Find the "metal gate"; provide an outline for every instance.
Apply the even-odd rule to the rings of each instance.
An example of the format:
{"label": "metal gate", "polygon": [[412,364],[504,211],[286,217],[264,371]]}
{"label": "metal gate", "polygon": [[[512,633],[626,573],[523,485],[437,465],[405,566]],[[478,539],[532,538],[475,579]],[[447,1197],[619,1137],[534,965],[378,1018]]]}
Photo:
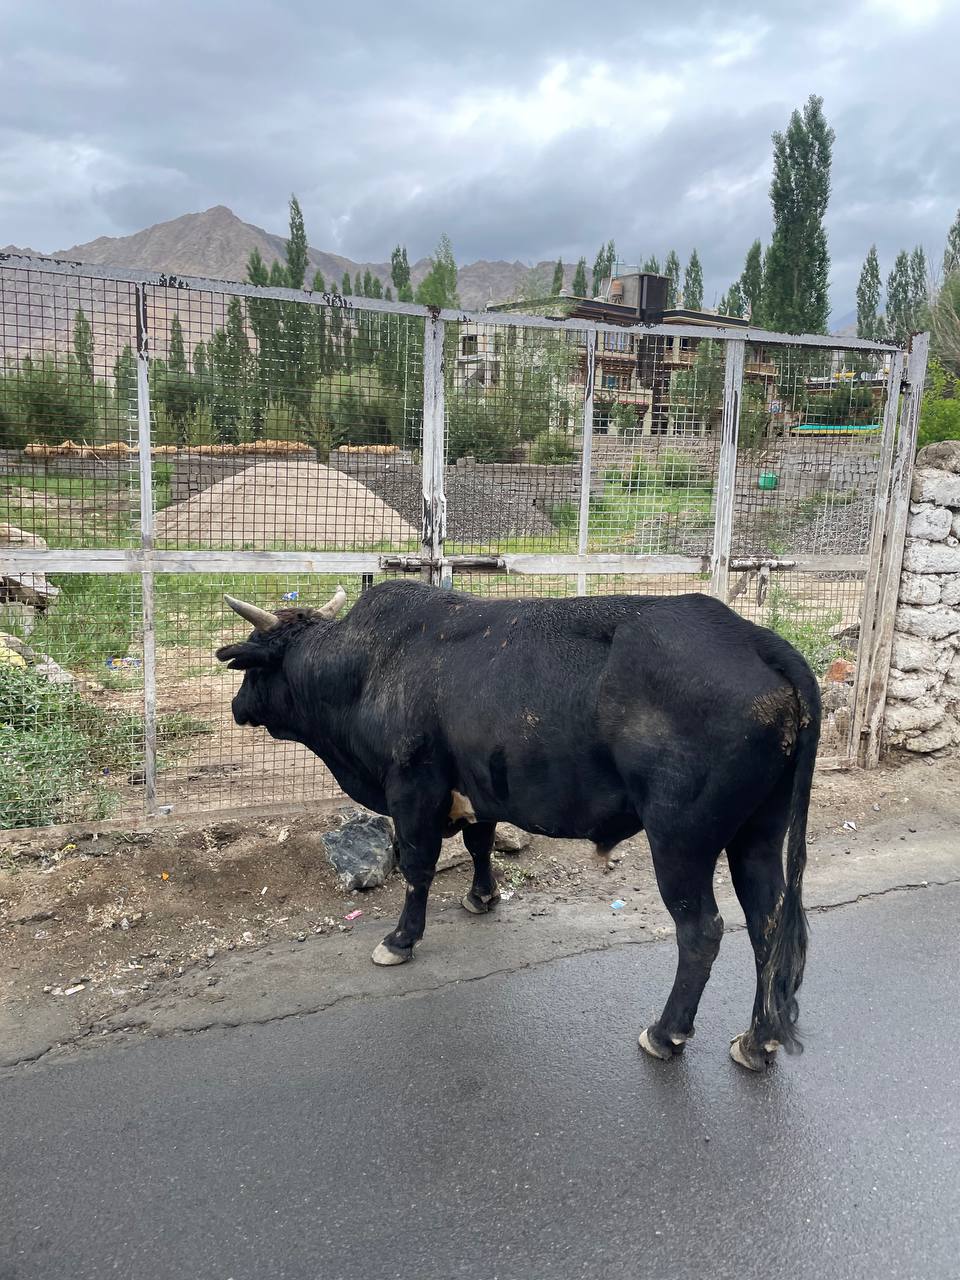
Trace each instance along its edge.
{"label": "metal gate", "polygon": [[609,326],[547,316],[433,311],[410,305],[0,255],[0,633],[0,746],[7,782],[0,785],[0,827],[296,805],[337,794],[329,775],[306,750],[236,730],[228,713],[232,681],[211,655],[238,628],[221,601],[225,591],[273,608],[330,594],[341,580],[351,597],[387,576],[414,573],[438,585],[503,596],[708,591],[795,642],[821,676],[825,698],[824,763],[875,762],[926,352],[925,338],[910,352],[852,339],[777,335],[743,326]]}

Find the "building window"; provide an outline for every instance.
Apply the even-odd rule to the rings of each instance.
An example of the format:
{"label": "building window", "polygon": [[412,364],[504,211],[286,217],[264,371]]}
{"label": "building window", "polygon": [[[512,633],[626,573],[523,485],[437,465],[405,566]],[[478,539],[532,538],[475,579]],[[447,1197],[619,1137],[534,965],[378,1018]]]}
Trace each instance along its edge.
{"label": "building window", "polygon": [[621,351],[625,352],[630,350],[630,344],[631,340],[630,335],[625,332],[606,332],[604,335],[604,349],[610,351]]}
{"label": "building window", "polygon": [[477,335],[470,335],[462,338],[461,343],[461,353],[463,357],[477,356],[478,352],[478,339]]}

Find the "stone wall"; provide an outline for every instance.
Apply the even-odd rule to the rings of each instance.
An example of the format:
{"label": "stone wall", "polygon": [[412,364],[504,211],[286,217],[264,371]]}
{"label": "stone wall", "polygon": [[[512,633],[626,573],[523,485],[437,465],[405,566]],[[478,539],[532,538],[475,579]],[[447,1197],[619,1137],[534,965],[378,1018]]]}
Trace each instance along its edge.
{"label": "stone wall", "polygon": [[920,450],[917,458],[900,587],[884,726],[886,746],[921,753],[955,749],[960,742],[960,441],[934,443]]}

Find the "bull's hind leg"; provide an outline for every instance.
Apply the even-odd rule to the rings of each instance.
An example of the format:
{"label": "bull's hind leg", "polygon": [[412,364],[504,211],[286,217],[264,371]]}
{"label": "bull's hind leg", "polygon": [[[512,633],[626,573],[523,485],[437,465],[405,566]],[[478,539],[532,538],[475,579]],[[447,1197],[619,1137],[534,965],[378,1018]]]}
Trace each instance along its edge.
{"label": "bull's hind leg", "polygon": [[769,1026],[765,1010],[763,979],[785,887],[782,863],[782,849],[788,823],[788,796],[783,796],[783,803],[773,803],[761,814],[752,818],[729,843],[727,852],[732,882],[743,910],[755,957],[757,976],[757,987],[750,1027],[732,1040],[730,1052],[736,1062],[750,1070],[762,1070],[773,1062],[779,1044],[776,1031]]}
{"label": "bull's hind leg", "polygon": [[463,907],[473,914],[485,914],[500,901],[500,891],[493,873],[492,854],[496,824],[475,822],[465,827],[462,834],[465,845],[473,858],[474,874],[471,888],[461,900]]}
{"label": "bull's hind leg", "polygon": [[658,838],[650,832],[654,865],[661,896],[675,923],[678,949],[678,965],[674,984],[660,1018],[644,1030],[639,1037],[639,1046],[652,1056],[667,1059],[683,1050],[685,1043],[694,1035],[694,1022],[700,1000],[721,943],[723,924],[713,892],[713,877],[718,854]]}

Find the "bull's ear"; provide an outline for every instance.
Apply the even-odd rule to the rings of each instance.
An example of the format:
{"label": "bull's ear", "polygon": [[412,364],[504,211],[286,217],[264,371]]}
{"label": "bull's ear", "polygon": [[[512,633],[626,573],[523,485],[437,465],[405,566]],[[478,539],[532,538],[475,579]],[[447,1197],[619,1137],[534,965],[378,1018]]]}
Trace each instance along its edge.
{"label": "bull's ear", "polygon": [[265,646],[245,642],[223,646],[217,650],[215,656],[219,661],[227,663],[230,669],[243,671],[258,668],[268,667],[275,663],[275,658]]}

